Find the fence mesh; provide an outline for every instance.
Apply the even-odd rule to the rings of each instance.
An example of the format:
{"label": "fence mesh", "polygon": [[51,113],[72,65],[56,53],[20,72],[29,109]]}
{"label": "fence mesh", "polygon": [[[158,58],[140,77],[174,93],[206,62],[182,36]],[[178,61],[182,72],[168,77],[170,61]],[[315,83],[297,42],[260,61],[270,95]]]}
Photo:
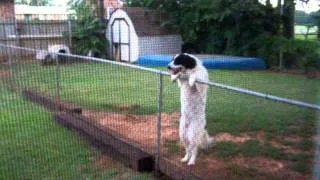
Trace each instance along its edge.
{"label": "fence mesh", "polygon": [[[109,47],[104,47],[110,60],[72,54],[74,49],[71,38],[70,21],[57,22],[17,23],[13,22],[0,24],[0,33],[2,40],[0,46],[0,111],[0,148],[0,179],[36,179],[49,178],[74,179],[78,178],[107,179],[153,179],[152,171],[162,171],[166,178],[181,179],[245,179],[249,178],[266,179],[309,179],[319,176],[319,114],[317,110],[280,102],[224,89],[208,84],[206,111],[206,130],[215,140],[214,147],[200,152],[193,167],[179,161],[185,154],[184,146],[179,140],[179,126],[181,115],[180,89],[177,83],[172,81],[166,72],[167,58],[172,59],[174,53],[180,53],[182,38],[175,36],[161,36],[161,29],[140,31],[145,35],[137,33],[137,37],[121,37],[124,31],[109,39]],[[242,70],[208,69],[209,79],[213,82],[308,103],[319,108],[319,78],[308,79],[299,74],[275,72],[270,70]],[[136,55],[146,58],[156,57],[164,62],[149,63],[152,68],[131,65]],[[226,61],[234,57],[194,54],[201,59],[222,60]],[[50,45],[69,46],[71,51],[58,49],[50,51]],[[137,13],[135,18],[141,20],[138,10],[126,10],[128,14]],[[15,30],[7,33],[17,25],[22,29],[18,35]],[[153,20],[148,17],[142,24]],[[149,172],[139,174],[133,170]],[[94,56],[98,54],[86,52]],[[119,27],[125,24],[118,23]]]}

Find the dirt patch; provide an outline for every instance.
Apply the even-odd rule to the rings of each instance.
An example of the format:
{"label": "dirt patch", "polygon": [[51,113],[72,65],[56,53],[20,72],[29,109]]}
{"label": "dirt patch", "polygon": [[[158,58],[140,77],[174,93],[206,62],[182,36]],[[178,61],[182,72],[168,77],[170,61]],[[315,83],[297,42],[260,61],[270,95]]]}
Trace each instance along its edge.
{"label": "dirt patch", "polygon": [[280,171],[283,171],[285,168],[285,163],[280,161],[268,159],[263,157],[253,157],[249,158],[241,157],[236,157],[232,159],[233,164],[234,164],[243,166],[248,168],[252,168],[261,169],[263,172],[272,173]]}
{"label": "dirt patch", "polygon": [[0,70],[0,78],[5,78],[10,76],[10,72],[6,70]]}
{"label": "dirt patch", "polygon": [[304,139],[302,137],[293,135],[289,135],[287,136],[282,136],[280,137],[282,140],[296,143],[300,142]]}
{"label": "dirt patch", "polygon": [[118,165],[119,164],[110,157],[106,155],[101,155],[101,156],[96,158],[92,163],[92,166],[97,169],[101,169],[116,168]]}
{"label": "dirt patch", "polygon": [[[156,127],[157,115],[141,115],[125,114],[108,112],[108,113],[84,111],[83,114],[93,120],[98,124],[109,129],[111,129],[114,134],[129,140],[137,144],[142,148],[147,150],[150,152],[155,147],[157,131]],[[162,143],[164,143],[165,139],[174,139],[178,140],[178,128],[175,127],[175,121],[180,117],[178,113],[169,114],[163,113],[162,118],[161,129]]]}
{"label": "dirt patch", "polygon": [[121,111],[125,111],[134,110],[140,108],[140,105],[136,104],[130,105],[131,104],[127,105],[116,105],[115,108],[119,109]]}
{"label": "dirt patch", "polygon": [[[253,168],[261,172],[267,173],[275,179],[278,179],[290,177],[292,179],[310,179],[301,174],[294,172],[288,168],[288,162],[284,161],[279,161],[263,157],[252,157],[248,158],[244,157],[237,157],[227,160],[218,158],[210,153],[214,151],[214,148],[206,153],[201,151],[197,160],[196,166],[188,166],[180,161],[184,154],[184,150],[179,141],[178,125],[180,114],[178,113],[170,113],[172,114],[162,113],[161,134],[161,138],[162,146],[161,153],[179,166],[189,170],[199,175],[205,179],[210,179],[214,178],[221,179],[230,179],[230,165],[237,165],[249,168]],[[124,106],[124,113],[104,112],[98,112],[84,111],[82,113],[98,125],[108,129],[113,134],[121,138],[128,140],[143,149],[150,153],[154,153],[156,145],[156,136],[157,132],[156,128],[157,124],[157,115],[138,115],[126,113],[127,108],[133,108],[130,106]],[[237,136],[224,132],[215,135],[215,142],[229,141],[235,143],[244,143],[250,140],[257,140],[261,143],[266,143],[267,141],[263,131],[259,131],[255,136],[250,136],[247,134],[241,134]],[[302,153],[289,146],[284,145],[274,140],[268,142],[272,145],[284,151],[294,153]],[[103,168],[107,166],[111,167],[115,164],[106,157],[102,157],[102,160],[96,161],[95,166]],[[297,137],[291,136],[286,140],[297,141],[302,140]],[[174,148],[170,148],[170,142]],[[168,147],[165,146],[169,143]]]}
{"label": "dirt patch", "polygon": [[313,140],[317,143],[320,144],[320,135],[316,135],[318,136],[314,136]]}
{"label": "dirt patch", "polygon": [[284,161],[274,160],[263,157],[252,157],[248,158],[242,157],[236,157],[232,159],[233,164],[241,166],[248,168],[258,169],[261,172],[269,174],[267,175],[272,175],[273,179],[287,179],[294,180],[311,179],[311,177],[308,177],[297,172],[293,172],[288,166],[290,165],[288,162]]}
{"label": "dirt patch", "polygon": [[276,141],[272,140],[271,142],[270,140],[270,144],[274,147],[279,149],[283,152],[285,153],[296,154],[303,154],[308,153],[304,151],[297,148],[291,147],[293,146],[284,145]]}
{"label": "dirt patch", "polygon": [[220,133],[216,134],[215,138],[215,142],[228,141],[235,143],[243,143],[247,141],[252,139],[252,138],[245,134],[239,136],[235,136],[228,133],[227,133],[223,132],[225,133]]}

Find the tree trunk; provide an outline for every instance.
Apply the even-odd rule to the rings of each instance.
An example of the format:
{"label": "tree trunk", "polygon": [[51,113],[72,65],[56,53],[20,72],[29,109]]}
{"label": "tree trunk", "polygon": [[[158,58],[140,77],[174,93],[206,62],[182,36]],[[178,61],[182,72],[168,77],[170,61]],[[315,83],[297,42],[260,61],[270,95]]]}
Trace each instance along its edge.
{"label": "tree trunk", "polygon": [[[278,0],[277,5],[279,16],[281,20],[280,19],[279,27],[278,31],[280,35],[283,35],[283,11],[282,0]],[[283,70],[283,54],[282,50],[279,50],[279,70]]]}
{"label": "tree trunk", "polygon": [[289,38],[294,38],[294,23],[295,5],[294,0],[284,0],[283,11],[283,33],[284,37]]}
{"label": "tree trunk", "polygon": [[104,0],[99,0],[99,4],[98,2],[99,6],[99,16],[102,21],[104,20],[105,14],[104,4]]}

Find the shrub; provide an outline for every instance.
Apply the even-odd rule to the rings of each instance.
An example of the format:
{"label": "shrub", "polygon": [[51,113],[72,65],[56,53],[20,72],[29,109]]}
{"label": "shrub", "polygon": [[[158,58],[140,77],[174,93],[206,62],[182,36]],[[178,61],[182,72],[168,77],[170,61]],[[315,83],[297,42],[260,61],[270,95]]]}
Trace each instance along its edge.
{"label": "shrub", "polygon": [[256,55],[262,57],[266,62],[269,67],[273,66],[277,66],[279,63],[278,58],[279,60],[279,52],[282,51],[284,55],[283,59],[285,67],[288,68],[304,69],[307,72],[317,69],[320,69],[320,43],[315,41],[308,41],[293,39],[287,39],[283,37],[264,34],[255,39],[250,45],[256,49]]}

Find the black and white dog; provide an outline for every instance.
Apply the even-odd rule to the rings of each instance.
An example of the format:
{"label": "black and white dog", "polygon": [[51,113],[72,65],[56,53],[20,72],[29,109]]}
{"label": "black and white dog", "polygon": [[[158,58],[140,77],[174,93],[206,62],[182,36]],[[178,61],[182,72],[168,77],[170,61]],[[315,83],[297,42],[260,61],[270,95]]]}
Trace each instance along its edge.
{"label": "black and white dog", "polygon": [[214,142],[214,138],[209,136],[205,128],[206,126],[205,111],[207,94],[207,90],[208,86],[204,84],[196,83],[196,79],[197,80],[208,82],[208,72],[202,64],[196,57],[186,53],[182,53],[184,54],[179,54],[174,57],[172,62],[168,63],[168,68],[171,73],[171,78],[173,81],[177,80],[180,88],[181,113],[181,117],[179,125],[179,131],[180,141],[184,144],[186,152],[185,156],[180,160],[183,162],[188,162],[188,165],[194,165],[197,155],[199,148],[206,149],[212,146]]}

